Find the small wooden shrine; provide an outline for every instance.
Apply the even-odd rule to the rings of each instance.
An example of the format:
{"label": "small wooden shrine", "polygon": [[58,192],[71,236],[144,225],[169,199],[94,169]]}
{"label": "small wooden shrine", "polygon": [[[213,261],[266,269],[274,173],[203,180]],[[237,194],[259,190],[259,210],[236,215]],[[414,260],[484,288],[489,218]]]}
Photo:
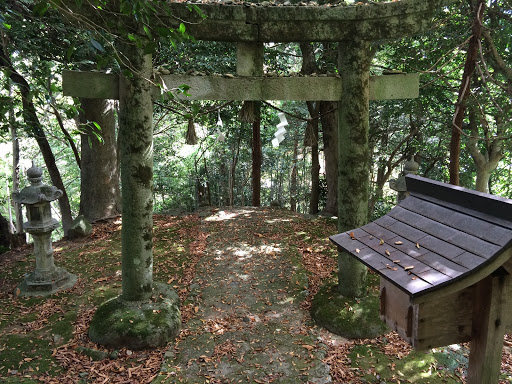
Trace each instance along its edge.
{"label": "small wooden shrine", "polygon": [[410,194],[386,215],[362,227],[332,236],[331,240],[343,251],[355,257],[381,276],[381,318],[416,349],[424,349],[471,341],[468,378],[468,384],[498,383],[504,335],[512,326],[512,200],[449,185],[409,174],[406,178],[407,189]]}

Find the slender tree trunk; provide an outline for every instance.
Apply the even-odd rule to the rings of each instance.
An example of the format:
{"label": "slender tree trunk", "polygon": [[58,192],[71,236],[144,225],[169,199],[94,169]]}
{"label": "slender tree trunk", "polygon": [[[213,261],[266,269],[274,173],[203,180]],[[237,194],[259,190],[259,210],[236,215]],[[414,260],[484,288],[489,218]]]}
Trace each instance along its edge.
{"label": "slender tree trunk", "polygon": [[[83,113],[80,118],[86,133],[82,133],[81,144],[82,163],[81,174],[81,189],[80,212],[91,222],[118,215],[121,211],[120,181],[117,140],[115,129],[115,111],[112,101],[100,99],[81,99],[81,106]],[[101,127],[100,132],[92,122],[96,123]],[[98,139],[97,135],[101,135],[102,143]]]}
{"label": "slender tree trunk", "polygon": [[463,122],[467,105],[467,100],[469,96],[471,87],[471,81],[476,65],[479,47],[479,43],[482,35],[482,19],[485,8],[485,4],[484,0],[478,0],[474,8],[474,19],[472,29],[472,36],[469,42],[463,76],[456,105],[456,108],[452,124],[452,134],[450,144],[450,164],[449,169],[450,179],[450,183],[454,185],[459,185],[459,162],[461,141],[461,137]]}
{"label": "slender tree trunk", "polygon": [[[18,132],[15,120],[14,110],[11,106],[9,110],[9,124],[11,136],[12,150],[13,155],[12,160],[12,188],[14,192],[20,189],[19,183],[20,179],[20,167],[19,163],[20,159]],[[21,204],[14,202],[9,195],[9,199],[12,203],[15,214],[15,230],[16,236],[23,245],[26,241],[26,236],[23,227],[23,217]],[[11,85],[9,85],[9,96],[11,96]]]}
{"label": "slender tree trunk", "polygon": [[[338,231],[343,232],[366,224],[368,215],[369,163],[369,147],[368,143],[369,127],[369,68],[371,59],[369,42],[356,39],[350,42],[345,42],[339,46],[339,68],[342,78],[342,101],[338,102],[339,119],[338,150],[339,157],[338,168]],[[349,297],[362,297],[366,292],[366,266],[344,252],[340,252],[338,257],[339,267],[338,277],[339,283],[338,288],[341,295]]]}
{"label": "slender tree trunk", "polygon": [[294,138],[293,146],[294,150],[293,151],[292,168],[290,178],[290,209],[293,213],[297,211],[297,201],[296,197],[297,193],[297,178],[298,172],[297,168],[298,168],[297,164],[298,158],[297,160],[298,154],[298,136],[297,131]]}
{"label": "slender tree trunk", "polygon": [[320,181],[319,174],[320,170],[319,155],[318,137],[319,125],[319,120],[318,118],[320,102],[315,103],[308,101],[307,104],[311,119],[311,144],[311,189],[309,205],[309,214],[314,214],[318,213],[320,189]]}
{"label": "slender tree trunk", "polygon": [[326,212],[336,216],[338,213],[338,200],[337,196],[338,186],[338,114],[336,102],[320,101],[320,109],[323,137],[324,152],[327,189],[327,195],[325,211]]}
{"label": "slender tree trunk", "polygon": [[261,172],[262,158],[261,135],[261,102],[256,102],[254,107],[255,111],[256,120],[253,122],[252,127],[253,131],[252,132],[252,206],[260,207],[261,203]]}
{"label": "slender tree trunk", "polygon": [[233,156],[233,158],[231,164],[230,173],[229,196],[230,206],[234,206],[234,189],[236,174],[236,169],[239,157],[240,146],[241,140],[241,134],[239,131],[239,134],[237,142],[236,152]]}
{"label": "slender tree trunk", "polygon": [[29,135],[35,139],[38,145],[42,155],[53,185],[59,189],[64,193],[58,200],[61,213],[61,217],[64,234],[66,236],[72,222],[71,210],[67,193],[59,171],[57,167],[54,155],[49,144],[42,126],[37,115],[35,106],[33,102],[29,84],[24,77],[19,74],[14,68],[10,60],[5,53],[6,49],[0,50],[0,66],[9,69],[10,73],[10,78],[20,91],[22,99],[23,112],[23,116],[26,126],[30,128]]}
{"label": "slender tree trunk", "polygon": [[211,195],[210,182],[208,168],[207,164],[206,159],[204,156],[203,158],[205,170],[206,181],[206,185],[208,197],[208,202],[209,206],[212,206],[212,200]]}
{"label": "slender tree trunk", "polygon": [[131,65],[136,71],[131,79],[120,74],[120,102],[119,131],[122,191],[122,298],[127,301],[146,301],[151,296],[153,285],[153,200],[152,196],[153,182],[153,138],[151,85],[148,80],[152,74],[151,56],[143,54],[143,49],[125,45],[123,51],[126,57],[130,58]]}

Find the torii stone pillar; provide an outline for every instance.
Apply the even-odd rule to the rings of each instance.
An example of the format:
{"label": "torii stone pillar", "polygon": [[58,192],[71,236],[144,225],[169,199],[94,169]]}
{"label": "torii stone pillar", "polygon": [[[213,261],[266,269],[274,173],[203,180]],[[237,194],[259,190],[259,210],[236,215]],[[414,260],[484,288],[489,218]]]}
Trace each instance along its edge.
{"label": "torii stone pillar", "polygon": [[[263,76],[264,72],[263,64],[264,62],[264,44],[259,42],[253,43],[238,42],[237,45],[237,58],[236,67],[238,76]],[[262,156],[260,119],[261,121],[261,102],[256,101],[253,106],[255,117],[258,121],[252,122],[253,126],[252,137],[252,170],[251,174],[252,182],[252,197],[251,201],[253,206],[260,206],[261,182],[261,168]]]}
{"label": "torii stone pillar", "polygon": [[153,183],[153,124],[152,85],[150,81],[152,73],[151,55],[145,54],[143,48],[132,46],[123,46],[123,53],[130,62],[129,77],[126,73],[119,77],[119,101],[120,106],[119,123],[119,133],[122,193],[122,295],[102,304],[96,312],[90,324],[89,335],[92,341],[110,347],[127,347],[133,349],[139,349],[163,346],[178,334],[181,327],[181,318],[178,295],[171,288],[163,284],[153,284],[153,199],[152,195]]}
{"label": "torii stone pillar", "polygon": [[[369,131],[369,69],[371,60],[370,51],[370,42],[357,39],[340,43],[338,51],[339,59],[339,70],[342,80],[342,90],[341,99],[338,103],[338,154],[339,158],[338,173],[338,230],[342,232],[366,224],[368,215],[368,205],[370,158],[368,139]],[[365,294],[366,286],[366,275],[367,267],[347,254],[340,251],[338,259],[339,266],[338,273],[339,284],[338,289],[343,296],[352,297],[361,297]]]}

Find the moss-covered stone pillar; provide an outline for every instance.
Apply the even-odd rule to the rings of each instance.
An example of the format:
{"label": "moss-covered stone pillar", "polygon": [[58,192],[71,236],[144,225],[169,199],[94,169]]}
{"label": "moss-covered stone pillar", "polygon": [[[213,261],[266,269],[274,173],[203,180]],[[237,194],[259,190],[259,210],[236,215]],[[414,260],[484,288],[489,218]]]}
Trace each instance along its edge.
{"label": "moss-covered stone pillar", "polygon": [[122,296],[124,300],[135,301],[145,300],[150,297],[153,283],[152,271],[153,267],[152,243],[153,239],[153,199],[152,195],[153,181],[153,141],[151,85],[149,80],[152,73],[151,57],[133,48],[128,50],[131,66],[138,72],[130,71],[128,77],[125,73],[120,76],[119,135],[122,196]]}
{"label": "moss-covered stone pillar", "polygon": [[[342,94],[338,106],[339,117],[338,122],[338,227],[340,233],[366,224],[368,211],[369,163],[370,158],[368,141],[369,127],[369,68],[371,60],[369,41],[357,40],[341,42],[339,46],[339,70],[342,80]],[[338,289],[341,294],[348,297],[360,297],[364,295],[366,290],[366,267],[358,261],[344,253],[339,253]]]}
{"label": "moss-covered stone pillar", "polygon": [[126,347],[132,349],[139,349],[163,346],[179,332],[181,321],[178,296],[172,289],[163,284],[153,283],[153,202],[152,198],[153,180],[153,156],[151,80],[152,69],[151,56],[144,54],[144,50],[133,45],[125,45],[121,51],[128,64],[120,77],[119,89],[120,101],[119,132],[122,196],[122,295],[102,304],[96,312],[90,324],[89,335],[92,341],[110,347]]}

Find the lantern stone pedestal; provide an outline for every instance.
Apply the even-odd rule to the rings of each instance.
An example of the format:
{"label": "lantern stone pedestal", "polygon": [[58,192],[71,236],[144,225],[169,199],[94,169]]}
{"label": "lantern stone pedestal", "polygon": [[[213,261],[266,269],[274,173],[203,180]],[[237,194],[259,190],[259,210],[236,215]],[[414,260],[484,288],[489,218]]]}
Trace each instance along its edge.
{"label": "lantern stone pedestal", "polygon": [[27,275],[23,282],[18,285],[15,292],[15,296],[44,296],[52,294],[60,290],[71,288],[77,281],[76,275],[69,273],[63,268],[55,266],[54,262],[51,232],[59,226],[59,222],[51,216],[51,209],[50,202],[57,199],[62,195],[62,191],[53,186],[49,186],[42,183],[42,170],[34,165],[26,171],[31,185],[21,190],[13,193],[13,201],[26,205],[28,221],[24,225],[24,229],[32,236],[34,243],[34,254],[36,261],[36,267],[34,271]]}

